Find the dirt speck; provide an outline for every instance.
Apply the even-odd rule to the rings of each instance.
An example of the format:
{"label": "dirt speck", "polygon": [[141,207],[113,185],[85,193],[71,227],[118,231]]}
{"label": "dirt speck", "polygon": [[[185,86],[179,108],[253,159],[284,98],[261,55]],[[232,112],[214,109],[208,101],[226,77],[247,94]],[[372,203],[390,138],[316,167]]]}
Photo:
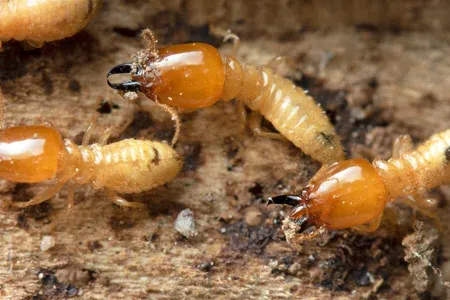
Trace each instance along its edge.
{"label": "dirt speck", "polygon": [[41,283],[41,288],[39,292],[35,297],[42,297],[45,299],[71,298],[77,296],[79,292],[79,288],[72,284],[61,283],[58,279],[54,272],[50,270],[42,269],[37,274],[39,279]]}
{"label": "dirt speck", "polygon": [[206,272],[211,272],[213,269],[214,265],[215,265],[213,261],[205,261],[207,262],[203,262],[199,263],[196,267],[201,271]]}
{"label": "dirt speck", "polygon": [[[17,225],[21,228],[25,229],[25,230],[29,229],[30,218],[36,221],[43,221],[47,220],[52,210],[52,206],[48,202],[44,202],[37,205],[30,206],[24,209],[17,217]],[[29,197],[28,200],[30,199]]]}
{"label": "dirt speck", "polygon": [[124,230],[133,228],[135,224],[135,222],[133,218],[132,217],[128,217],[116,215],[115,215],[110,218],[109,226],[114,230],[114,231],[119,232]]}
{"label": "dirt speck", "polygon": [[229,239],[229,246],[233,251],[242,252],[250,252],[256,254],[261,254],[270,241],[274,238],[274,235],[276,231],[273,227],[265,226],[261,226],[251,227],[246,224],[245,221],[240,221],[225,227],[225,232]]}
{"label": "dirt speck", "polygon": [[198,167],[204,163],[204,161],[201,155],[202,147],[201,142],[197,141],[195,142],[187,143],[183,145],[182,151],[182,155],[184,160],[183,170],[186,171],[195,171]]}
{"label": "dirt speck", "polygon": [[73,79],[69,81],[68,86],[69,90],[75,93],[80,93],[81,91],[81,86],[78,80],[74,79]]}
{"label": "dirt speck", "polygon": [[89,241],[87,242],[87,246],[91,252],[93,252],[103,247],[102,245],[99,241],[95,240],[93,241]]}
{"label": "dirt speck", "polygon": [[257,182],[255,182],[255,184],[247,190],[253,195],[254,200],[262,200],[263,198],[264,192],[263,194],[264,186]]}
{"label": "dirt speck", "polygon": [[102,114],[107,114],[111,113],[113,109],[119,109],[120,107],[119,105],[112,103],[108,101],[102,101],[99,108],[98,107],[97,112],[101,113]]}

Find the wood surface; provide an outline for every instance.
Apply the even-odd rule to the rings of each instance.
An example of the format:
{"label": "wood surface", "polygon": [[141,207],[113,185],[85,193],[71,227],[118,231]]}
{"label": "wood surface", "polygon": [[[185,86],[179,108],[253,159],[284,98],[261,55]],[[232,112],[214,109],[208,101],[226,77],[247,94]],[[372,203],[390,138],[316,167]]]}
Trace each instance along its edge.
{"label": "wood surface", "polygon": [[[184,155],[185,165],[177,178],[165,186],[140,195],[126,195],[127,199],[148,203],[148,209],[140,211],[120,208],[111,203],[102,192],[85,186],[77,190],[75,208],[65,216],[66,189],[50,201],[24,210],[5,208],[0,212],[0,294],[2,299],[61,299],[75,297],[82,299],[303,299],[417,299],[427,296],[445,299],[446,290],[423,260],[415,260],[411,253],[418,251],[442,271],[442,280],[450,280],[449,189],[443,186],[432,193],[440,202],[437,211],[444,228],[438,233],[433,222],[399,203],[387,208],[382,227],[371,235],[359,235],[351,231],[332,232],[296,248],[287,245],[280,223],[290,208],[266,207],[264,199],[280,193],[298,191],[320,166],[289,143],[255,137],[249,132],[242,133],[234,103],[223,103],[182,116],[183,123],[178,150]],[[288,62],[279,71],[310,92],[328,112],[342,137],[350,157],[389,158],[393,141],[399,134],[410,134],[417,143],[432,134],[450,127],[450,52],[447,20],[444,13],[449,5],[443,1],[382,1],[369,7],[357,1],[308,1],[309,10],[293,1],[261,1],[250,10],[248,1],[140,1],[110,0],[84,31],[68,39],[47,44],[43,48],[30,50],[22,43],[6,42],[0,56],[0,85],[7,99],[5,125],[52,123],[65,136],[78,142],[95,117],[98,124],[96,139],[107,126],[119,125],[126,128],[113,139],[129,137],[170,140],[174,126],[166,112],[155,106],[150,114],[140,111],[132,101],[125,100],[106,85],[106,74],[111,67],[131,60],[131,55],[145,46],[138,33],[146,26],[154,29],[162,45],[193,41],[208,42],[220,47],[222,54],[230,53],[230,47],[208,33],[208,22],[230,28],[242,37],[239,59],[243,62],[262,66],[277,56],[288,56]],[[25,201],[46,186],[1,182],[1,198]],[[187,207],[194,212],[198,236],[187,240],[175,231],[173,224],[179,212]],[[47,251],[40,251],[40,243],[44,235],[52,235],[56,245]],[[58,222],[54,232],[47,233],[48,226]]]}

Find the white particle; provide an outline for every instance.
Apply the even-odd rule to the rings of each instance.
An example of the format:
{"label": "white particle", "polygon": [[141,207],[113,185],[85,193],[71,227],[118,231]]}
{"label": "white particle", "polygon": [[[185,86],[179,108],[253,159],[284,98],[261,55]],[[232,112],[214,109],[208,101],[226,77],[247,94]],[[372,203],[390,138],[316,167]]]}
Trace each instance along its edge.
{"label": "white particle", "polygon": [[54,247],[55,245],[55,239],[51,236],[43,236],[42,241],[41,239],[40,247],[41,251],[46,251]]}
{"label": "white particle", "polygon": [[198,233],[195,225],[194,214],[191,209],[183,209],[178,215],[174,223],[174,226],[175,230],[179,232],[179,233],[187,238],[191,238],[197,236]]}

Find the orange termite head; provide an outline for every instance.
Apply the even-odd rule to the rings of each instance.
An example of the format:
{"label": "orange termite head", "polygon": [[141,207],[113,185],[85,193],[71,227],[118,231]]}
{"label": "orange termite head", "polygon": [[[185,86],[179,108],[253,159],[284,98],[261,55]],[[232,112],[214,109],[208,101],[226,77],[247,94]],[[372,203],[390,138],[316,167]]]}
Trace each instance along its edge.
{"label": "orange termite head", "polygon": [[35,183],[50,179],[56,175],[59,166],[61,154],[64,148],[63,140],[58,132],[50,127],[42,126],[20,126],[10,128],[0,131],[0,177],[12,181],[16,182]]}
{"label": "orange termite head", "polygon": [[319,226],[323,226],[330,229],[342,229],[364,224],[368,223],[381,215],[388,199],[388,193],[380,176],[373,165],[367,161],[362,159],[353,159],[335,163],[319,171],[302,191],[300,195],[283,195],[272,198],[272,202],[279,204],[287,204],[296,206],[291,214],[291,219],[301,221],[301,227],[305,229],[313,225]]}
{"label": "orange termite head", "polygon": [[141,52],[136,58],[133,64],[125,64],[119,65],[110,70],[107,77],[114,74],[131,73],[131,80],[123,83],[107,83],[114,89],[126,91],[140,91],[152,100],[178,109],[187,111],[210,106],[219,100],[222,94],[225,80],[225,72],[221,57],[216,48],[210,45],[202,43],[191,43],[170,46],[159,49],[156,53],[147,51]]}

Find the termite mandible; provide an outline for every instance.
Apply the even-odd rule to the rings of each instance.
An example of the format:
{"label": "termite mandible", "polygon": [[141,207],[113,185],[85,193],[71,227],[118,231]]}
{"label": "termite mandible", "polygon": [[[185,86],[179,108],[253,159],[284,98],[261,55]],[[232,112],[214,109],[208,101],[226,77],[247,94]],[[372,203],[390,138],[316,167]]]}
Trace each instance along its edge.
{"label": "termite mandible", "polygon": [[[291,141],[305,153],[321,163],[330,163],[344,159],[344,154],[340,139],[322,108],[300,88],[296,86],[289,80],[275,74],[273,70],[280,63],[281,59],[275,59],[270,66],[258,67],[240,64],[236,58],[240,42],[239,38],[233,34],[226,35],[225,40],[232,39],[235,43],[232,57],[221,57],[217,49],[210,45],[201,43],[180,44],[156,49],[157,40],[151,30],[143,30],[143,36],[148,42],[148,49],[137,53],[133,63],[117,65],[107,75],[131,73],[131,80],[120,83],[107,82],[112,88],[123,91],[142,92],[150,99],[158,103],[164,104],[182,111],[190,111],[210,106],[220,100],[226,101],[237,99],[240,104],[239,114],[245,119],[245,105],[254,111],[250,118],[250,126],[257,135],[273,138],[286,138]],[[261,131],[261,115],[271,122],[281,134]]]}
{"label": "termite mandible", "polygon": [[[137,208],[146,208],[145,204],[138,202],[129,202],[121,197],[116,193],[138,193],[164,184],[174,178],[181,169],[182,163],[178,154],[170,145],[156,141],[127,139],[107,145],[108,138],[113,132],[113,128],[108,128],[100,137],[97,143],[89,144],[93,131],[92,124],[85,133],[81,146],[76,145],[69,139],[63,139],[57,130],[49,126],[18,126],[0,130],[0,178],[15,182],[28,183],[36,183],[52,179],[56,182],[51,186],[27,202],[15,202],[7,203],[13,206],[22,208],[41,203],[51,198],[62,189],[63,185],[68,184],[68,207],[72,209],[74,202],[74,194],[77,187],[84,184],[89,184],[95,189],[103,188],[109,198],[118,206]],[[3,125],[3,108],[4,98],[0,89],[0,129]]]}
{"label": "termite mandible", "polygon": [[300,193],[294,194],[277,196],[269,199],[269,203],[293,205],[294,208],[287,222],[292,221],[298,225],[298,232],[287,235],[288,241],[295,243],[312,238],[328,229],[340,229],[351,228],[369,232],[374,231],[379,227],[385,206],[389,202],[399,199],[428,216],[436,220],[435,215],[429,209],[431,200],[426,194],[428,190],[441,184],[450,183],[450,129],[434,135],[414,150],[410,136],[406,135],[396,139],[393,149],[393,157],[387,161],[376,159],[372,164],[368,161],[363,159],[351,159],[335,163],[321,168]]}
{"label": "termite mandible", "polygon": [[66,1],[56,0],[38,0],[34,1],[20,0],[0,0],[0,49],[2,40],[4,42],[13,39],[20,41],[26,40],[33,46],[40,47],[43,43],[62,39],[73,35],[86,26],[99,9],[101,5],[101,0],[70,0]]}

